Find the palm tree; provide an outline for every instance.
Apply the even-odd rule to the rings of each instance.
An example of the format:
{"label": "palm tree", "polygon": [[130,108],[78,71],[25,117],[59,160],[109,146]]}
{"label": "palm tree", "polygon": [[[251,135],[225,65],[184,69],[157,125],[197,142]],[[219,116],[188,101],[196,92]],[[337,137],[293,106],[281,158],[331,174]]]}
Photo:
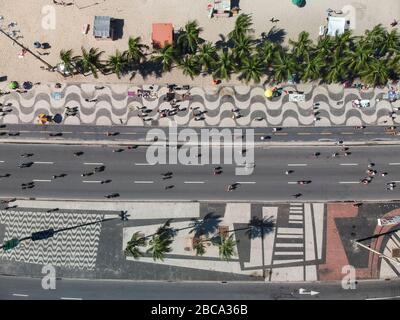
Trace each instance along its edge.
{"label": "palm tree", "polygon": [[325,59],[331,55],[334,48],[334,43],[331,37],[329,36],[323,36],[325,37],[320,37],[314,49],[316,53],[316,54]]}
{"label": "palm tree", "polygon": [[174,61],[175,61],[175,50],[172,44],[170,44],[166,43],[164,47],[160,49],[158,49],[152,57],[153,60],[162,63],[164,72],[169,71],[172,69]]}
{"label": "palm tree", "polygon": [[146,55],[144,51],[150,48],[148,46],[141,43],[141,39],[140,37],[132,38],[134,37],[129,37],[128,44],[128,48],[126,52],[125,50],[125,54],[129,62],[138,63],[143,62],[141,61],[145,60]]}
{"label": "palm tree", "polygon": [[141,236],[139,232],[135,232],[132,236],[131,240],[129,241],[128,242],[124,252],[125,252],[125,255],[131,255],[136,259],[140,257],[144,254],[140,249],[139,247],[143,247],[147,245],[145,237]]}
{"label": "palm tree", "polygon": [[366,30],[364,40],[369,44],[372,49],[378,53],[387,33],[386,29],[380,24],[378,24],[371,30]]}
{"label": "palm tree", "polygon": [[241,73],[240,75],[240,79],[245,79],[246,83],[250,82],[252,79],[255,83],[259,83],[262,76],[265,70],[265,66],[260,58],[256,56],[251,56],[243,60],[242,66],[240,68]]}
{"label": "palm tree", "polygon": [[280,48],[277,44],[271,41],[267,40],[264,40],[257,48],[257,50],[260,56],[260,57],[267,66],[269,66],[272,62],[275,55]]}
{"label": "palm tree", "polygon": [[154,261],[159,260],[163,261],[165,253],[168,253],[172,251],[171,247],[170,246],[173,242],[171,238],[167,238],[161,234],[154,234],[149,242],[150,247],[148,248],[147,253],[151,253],[153,257]]}
{"label": "palm tree", "polygon": [[214,76],[221,79],[230,79],[230,75],[233,70],[234,67],[232,59],[232,55],[227,51],[221,51],[223,52],[219,54],[217,59],[213,67],[214,71]]}
{"label": "palm tree", "polygon": [[366,69],[372,56],[372,50],[370,46],[364,41],[359,41],[354,50],[354,51],[349,50],[346,59],[347,59],[346,64],[348,69],[351,73],[353,78],[356,78],[360,72]]}
{"label": "palm tree", "polygon": [[303,56],[309,52],[311,48],[313,43],[312,42],[309,38],[309,33],[304,31],[302,31],[298,36],[298,40],[296,41],[289,39],[289,44],[292,45],[292,53],[296,59],[301,60],[302,60]]}
{"label": "palm tree", "polygon": [[390,57],[387,64],[389,73],[391,79],[399,79],[400,77],[400,53],[399,53]]}
{"label": "palm tree", "polygon": [[338,54],[334,54],[333,58],[330,64],[329,64],[327,68],[327,72],[325,76],[325,80],[329,83],[335,83],[340,82],[344,79],[346,78],[346,61],[339,56]]}
{"label": "palm tree", "polygon": [[181,54],[186,54],[188,53],[193,54],[197,51],[198,45],[205,41],[199,36],[202,30],[198,25],[197,21],[189,21],[185,26],[183,30],[181,28],[179,36],[177,40],[177,43],[180,49]]}
{"label": "palm tree", "polygon": [[232,256],[236,255],[235,248],[237,242],[233,238],[234,234],[232,234],[228,236],[222,236],[222,235],[218,237],[219,239],[218,243],[219,253],[221,259],[228,261],[232,258]]}
{"label": "palm tree", "polygon": [[318,55],[314,57],[309,56],[311,55],[306,55],[304,59],[304,61],[302,65],[301,80],[305,82],[309,81],[309,80],[313,81],[321,77],[321,73],[323,69],[324,65],[324,60]]}
{"label": "palm tree", "polygon": [[386,60],[374,58],[374,60],[369,64],[367,69],[360,74],[364,82],[374,86],[383,85],[387,84],[389,77],[389,71]]}
{"label": "palm tree", "polygon": [[196,256],[203,256],[205,253],[206,252],[205,248],[205,241],[207,240],[198,240],[193,246],[193,248],[196,252]]}
{"label": "palm tree", "polygon": [[293,57],[290,53],[287,53],[282,50],[281,50],[276,53],[273,64],[272,65],[272,70],[274,79],[279,83],[285,81],[290,78],[293,74],[297,72],[297,63]]}
{"label": "palm tree", "polygon": [[189,76],[193,81],[194,76],[199,74],[199,64],[196,56],[193,56],[187,55],[180,61],[179,65],[182,69],[183,74]]}
{"label": "palm tree", "polygon": [[385,36],[381,44],[380,49],[379,56],[384,56],[385,54],[392,55],[399,52],[400,50],[400,37],[398,32],[397,29],[393,29],[390,33],[386,32]]}
{"label": "palm tree", "polygon": [[202,70],[206,70],[209,73],[211,69],[213,64],[217,58],[218,57],[215,46],[210,42],[208,42],[203,44],[199,47],[197,58],[198,56],[198,61],[200,65]]}
{"label": "palm tree", "polygon": [[126,59],[124,54],[121,54],[117,49],[114,55],[109,56],[109,57],[107,61],[107,65],[111,70],[113,72],[117,74],[118,79],[120,79],[120,75],[126,71],[127,65],[128,63]]}
{"label": "palm tree", "polygon": [[102,68],[102,64],[101,63],[100,58],[104,51],[99,51],[99,49],[97,48],[90,48],[88,52],[84,47],[81,48],[82,54],[82,55],[79,59],[78,64],[81,71],[83,73],[91,72],[95,78],[98,78],[97,71],[97,70]]}
{"label": "palm tree", "polygon": [[171,252],[172,248],[170,247],[173,242],[173,238],[176,231],[170,226],[172,219],[168,219],[163,225],[158,228],[155,234],[153,234],[151,239],[149,242],[150,247],[148,248],[147,253],[152,253],[154,261],[159,260],[163,261],[165,253]]}
{"label": "palm tree", "polygon": [[72,56],[73,52],[73,50],[71,49],[66,51],[65,50],[61,50],[60,53],[60,59],[62,62],[62,63],[64,66],[65,73],[70,74],[72,74],[73,73],[75,68],[74,63],[74,62],[76,59]]}
{"label": "palm tree", "polygon": [[232,51],[234,57],[239,65],[240,65],[242,59],[249,57],[252,53],[254,46],[254,41],[251,36],[244,34],[240,35],[233,40],[234,46],[234,47]]}
{"label": "palm tree", "polygon": [[237,18],[235,22],[234,30],[232,30],[228,35],[229,40],[233,40],[237,39],[241,36],[245,35],[250,32],[251,32],[255,31],[251,28],[253,24],[251,15],[247,14],[240,14]]}
{"label": "palm tree", "polygon": [[351,30],[347,30],[342,34],[340,35],[336,35],[333,41],[336,54],[343,56],[349,49],[354,39],[352,36],[352,32]]}

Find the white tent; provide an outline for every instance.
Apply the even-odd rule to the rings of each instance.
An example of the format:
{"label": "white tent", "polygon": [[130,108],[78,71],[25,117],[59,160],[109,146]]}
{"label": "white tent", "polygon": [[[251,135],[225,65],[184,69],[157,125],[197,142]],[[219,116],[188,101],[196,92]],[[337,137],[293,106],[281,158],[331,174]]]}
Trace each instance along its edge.
{"label": "white tent", "polygon": [[337,17],[331,16],[329,17],[328,26],[328,30],[327,35],[334,36],[337,34],[339,35],[343,34],[346,28],[346,21],[345,17]]}

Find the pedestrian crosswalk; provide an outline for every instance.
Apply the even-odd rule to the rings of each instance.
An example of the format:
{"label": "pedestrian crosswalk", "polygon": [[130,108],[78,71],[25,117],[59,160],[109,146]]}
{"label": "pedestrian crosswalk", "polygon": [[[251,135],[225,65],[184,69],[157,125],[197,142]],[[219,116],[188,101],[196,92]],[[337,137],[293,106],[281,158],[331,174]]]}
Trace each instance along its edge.
{"label": "pedestrian crosswalk", "polygon": [[273,250],[273,264],[284,264],[304,261],[304,205],[301,203],[291,203],[288,208],[288,214],[281,214],[282,220],[280,221]]}

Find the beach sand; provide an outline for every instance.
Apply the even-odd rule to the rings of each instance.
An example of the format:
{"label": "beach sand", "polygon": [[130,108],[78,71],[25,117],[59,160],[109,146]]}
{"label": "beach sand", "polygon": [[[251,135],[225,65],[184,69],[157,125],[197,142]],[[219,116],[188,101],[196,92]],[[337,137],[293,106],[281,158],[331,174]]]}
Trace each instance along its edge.
{"label": "beach sand", "polygon": [[[207,0],[76,0],[74,6],[54,6],[50,0],[31,0],[29,1],[0,1],[0,13],[4,18],[3,29],[7,31],[7,25],[12,21],[17,22],[17,28],[23,37],[20,41],[34,52],[33,41],[46,42],[50,43],[49,55],[42,57],[52,65],[59,63],[59,53],[61,49],[73,49],[76,55],[80,54],[80,48],[98,47],[105,52],[103,60],[117,49],[123,52],[127,47],[128,36],[141,36],[144,43],[150,44],[152,23],[161,22],[172,22],[176,31],[189,20],[196,20],[203,29],[202,37],[207,40],[216,41],[231,30],[236,17],[209,19],[207,13]],[[394,18],[400,18],[400,0],[362,0],[353,2],[346,0],[308,0],[305,8],[299,8],[293,5],[290,0],[275,1],[271,0],[240,0],[239,4],[242,13],[249,13],[253,16],[255,36],[259,36],[263,32],[267,32],[275,25],[285,31],[286,35],[285,39],[294,38],[303,30],[308,31],[313,39],[317,39],[320,25],[326,24],[326,9],[342,10],[345,5],[355,14],[355,34],[361,34],[367,29],[381,23],[390,29],[390,24]],[[70,82],[145,83],[175,83],[205,86],[211,85],[211,78],[198,76],[192,81],[189,77],[183,76],[180,70],[174,70],[170,73],[165,73],[161,79],[151,76],[145,79],[136,75],[131,81],[128,75],[119,80],[115,75],[100,75],[97,80],[92,77],[79,75],[65,79],[56,72],[51,72],[40,69],[43,64],[29,54],[22,58],[17,57],[22,48],[12,44],[12,40],[1,34],[0,49],[0,76],[7,76],[9,80],[40,82],[57,82],[66,81]],[[122,38],[115,41],[93,39],[92,30],[94,15],[107,15],[124,21]],[[55,30],[43,28],[42,23],[50,9],[55,11]],[[82,33],[83,24],[91,24],[88,35]],[[280,20],[276,25],[268,21],[273,17]],[[231,83],[239,83],[238,79],[232,78]]]}

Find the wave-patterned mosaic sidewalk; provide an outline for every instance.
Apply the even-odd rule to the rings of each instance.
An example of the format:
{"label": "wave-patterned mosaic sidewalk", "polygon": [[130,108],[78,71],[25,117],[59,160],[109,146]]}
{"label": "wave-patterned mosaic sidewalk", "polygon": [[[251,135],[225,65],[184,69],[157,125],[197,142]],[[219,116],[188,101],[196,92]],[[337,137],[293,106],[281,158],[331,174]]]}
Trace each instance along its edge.
{"label": "wave-patterned mosaic sidewalk", "polygon": [[[168,126],[171,118],[180,126],[221,126],[251,126],[255,127],[276,126],[297,126],[384,125],[400,123],[400,117],[391,117],[391,113],[400,106],[400,100],[392,103],[384,99],[388,89],[378,89],[367,91],[361,91],[357,89],[342,89],[335,91],[327,86],[314,86],[305,91],[305,102],[290,102],[288,94],[269,100],[264,97],[263,87],[234,86],[201,88],[197,87],[191,88],[189,100],[178,102],[179,108],[175,114],[162,118],[159,110],[173,110],[169,102],[164,100],[168,91],[166,86],[153,86],[151,98],[128,96],[129,91],[137,92],[138,88],[148,90],[150,86],[117,85],[105,85],[102,90],[96,90],[94,84],[66,84],[57,90],[53,84],[41,84],[25,93],[13,92],[0,98],[0,102],[12,105],[9,111],[0,115],[0,123],[36,123],[39,113],[54,115],[62,114],[62,124],[77,125],[81,124],[92,125],[118,125],[125,124],[131,126]],[[358,109],[352,106],[352,99],[369,99],[371,107]],[[78,115],[66,117],[66,107],[79,107]],[[239,108],[241,117],[234,119],[232,109]],[[61,98],[57,101],[53,96],[54,92],[61,93]],[[312,105],[319,102],[319,107],[316,114]],[[204,120],[196,120],[196,115],[201,112]],[[145,116],[140,109],[144,105],[148,112]],[[296,90],[296,86],[286,86],[285,90]],[[96,99],[96,102],[89,102],[84,99]]]}
{"label": "wave-patterned mosaic sidewalk", "polygon": [[[95,267],[101,229],[101,224],[98,223],[57,233],[53,238],[33,242],[33,241],[22,242],[19,246],[12,250],[7,252],[0,252],[0,259],[38,264],[48,264],[65,267],[70,269],[93,270]],[[28,236],[33,232],[42,231],[51,228],[58,229],[72,227],[83,224],[100,220],[104,216],[97,214],[54,212],[52,213],[24,211],[15,212],[8,210],[0,210],[0,223],[6,226],[4,239],[19,238]]]}

